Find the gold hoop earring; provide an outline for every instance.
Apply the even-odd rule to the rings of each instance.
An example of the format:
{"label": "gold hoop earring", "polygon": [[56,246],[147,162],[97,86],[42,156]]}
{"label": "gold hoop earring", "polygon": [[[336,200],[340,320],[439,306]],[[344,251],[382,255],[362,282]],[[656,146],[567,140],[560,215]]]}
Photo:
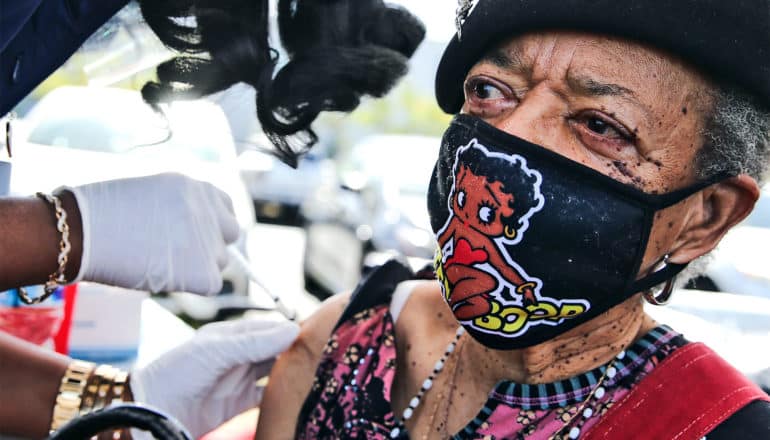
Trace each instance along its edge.
{"label": "gold hoop earring", "polygon": [[514,239],[517,235],[517,230],[514,228],[508,225],[506,225],[504,229],[504,234],[506,238],[510,239]]}
{"label": "gold hoop earring", "polygon": [[[656,306],[666,305],[670,300],[672,296],[674,283],[676,278],[676,275],[666,281],[662,288],[653,288],[649,289],[643,293],[644,299],[649,303]],[[668,266],[670,256],[667,253],[660,262],[655,265],[647,274],[651,274],[664,269]]]}

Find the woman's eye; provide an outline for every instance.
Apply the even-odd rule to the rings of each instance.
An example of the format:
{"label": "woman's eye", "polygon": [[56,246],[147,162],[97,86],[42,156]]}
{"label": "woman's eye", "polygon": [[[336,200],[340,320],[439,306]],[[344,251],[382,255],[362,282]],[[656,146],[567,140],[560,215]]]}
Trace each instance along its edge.
{"label": "woman's eye", "polygon": [[457,202],[460,208],[463,208],[465,204],[465,193],[464,191],[460,191],[458,194],[457,198]]}
{"label": "woman's eye", "polygon": [[589,129],[594,132],[601,135],[606,135],[608,131],[612,130],[612,127],[604,121],[600,119],[596,118],[590,118],[586,124]]}
{"label": "woman's eye", "polygon": [[488,101],[504,100],[510,96],[512,96],[512,92],[504,85],[490,79],[483,77],[475,77],[466,81],[465,88],[466,98],[471,101],[481,102]]}
{"label": "woman's eye", "polygon": [[471,84],[473,94],[476,98],[488,100],[489,99],[500,99],[504,98],[504,94],[496,87],[491,84],[479,81],[474,84]]}
{"label": "woman's eye", "polygon": [[631,142],[636,137],[619,124],[613,123],[601,117],[593,115],[588,115],[578,119],[577,122],[584,127],[584,129],[590,136],[599,137],[614,141]]}

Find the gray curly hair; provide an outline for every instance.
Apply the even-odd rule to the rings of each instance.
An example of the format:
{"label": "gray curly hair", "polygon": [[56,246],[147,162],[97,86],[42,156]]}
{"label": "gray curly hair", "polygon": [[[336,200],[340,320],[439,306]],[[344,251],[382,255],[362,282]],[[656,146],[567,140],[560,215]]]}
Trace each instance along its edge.
{"label": "gray curly hair", "polygon": [[[707,117],[704,133],[704,144],[699,151],[696,158],[696,170],[702,179],[721,172],[736,174],[746,173],[762,184],[768,177],[770,166],[770,111],[760,105],[748,94],[734,87],[723,87],[711,96],[712,108]],[[674,283],[677,288],[683,287],[688,281],[704,274],[713,257],[711,252],[691,262]]]}
{"label": "gray curly hair", "polygon": [[713,106],[706,122],[704,133],[705,141],[696,158],[697,170],[701,178],[725,171],[736,174],[747,173],[761,184],[765,181],[770,165],[770,111],[762,107],[749,95],[733,87],[723,87],[712,97]]}

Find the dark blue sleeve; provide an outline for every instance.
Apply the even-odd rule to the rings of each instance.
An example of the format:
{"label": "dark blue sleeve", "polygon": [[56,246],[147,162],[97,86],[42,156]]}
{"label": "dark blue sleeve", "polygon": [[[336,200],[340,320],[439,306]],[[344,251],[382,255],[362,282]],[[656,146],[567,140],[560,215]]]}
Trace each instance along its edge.
{"label": "dark blue sleeve", "polygon": [[0,0],[0,53],[4,50],[7,45],[26,23],[39,6],[43,0]]}
{"label": "dark blue sleeve", "polygon": [[129,0],[0,0],[0,25],[4,29],[0,41],[0,104],[0,117],[9,111],[34,88],[67,60],[91,34],[128,3]]}
{"label": "dark blue sleeve", "polygon": [[770,439],[770,403],[763,401],[755,401],[743,407],[722,423],[706,436],[706,440],[765,440]]}

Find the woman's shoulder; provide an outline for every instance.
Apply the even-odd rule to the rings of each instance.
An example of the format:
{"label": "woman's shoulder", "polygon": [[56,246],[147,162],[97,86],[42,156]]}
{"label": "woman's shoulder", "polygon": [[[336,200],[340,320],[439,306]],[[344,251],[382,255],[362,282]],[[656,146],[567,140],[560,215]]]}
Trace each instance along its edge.
{"label": "woman's shoulder", "polygon": [[323,348],[341,317],[348,307],[352,293],[348,292],[332,296],[324,301],[316,311],[307,319],[301,323],[301,331],[291,350],[301,352],[309,358],[317,361],[320,357]]}

